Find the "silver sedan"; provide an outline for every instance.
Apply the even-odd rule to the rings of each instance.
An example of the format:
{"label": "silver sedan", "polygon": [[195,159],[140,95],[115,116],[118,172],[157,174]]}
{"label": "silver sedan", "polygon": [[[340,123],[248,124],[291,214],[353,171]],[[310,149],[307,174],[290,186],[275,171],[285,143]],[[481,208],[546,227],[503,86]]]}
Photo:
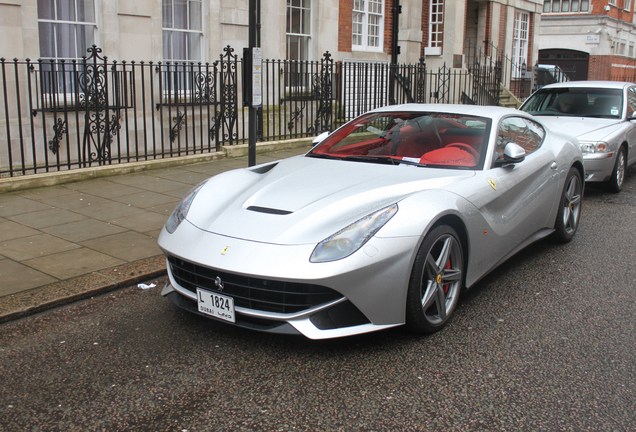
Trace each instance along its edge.
{"label": "silver sedan", "polygon": [[277,333],[300,334],[313,339],[340,337],[405,325],[412,331],[429,334],[442,328],[451,317],[463,289],[471,287],[502,262],[527,245],[549,235],[560,242],[570,242],[579,227],[584,171],[580,146],[575,139],[549,131],[538,120],[520,111],[495,107],[409,104],[374,110],[321,137],[312,149],[304,155],[217,175],[195,187],[174,211],[159,236],[159,245],[166,255],[169,282],[161,292],[180,307],[210,318],[246,328]]}
{"label": "silver sedan", "polygon": [[600,182],[605,184],[610,191],[618,192],[622,189],[627,168],[636,162],[636,84],[628,82],[596,81],[572,81],[548,85],[537,91],[526,100],[520,109],[541,118],[544,124],[558,131],[572,134],[580,141],[583,153],[587,182]]}

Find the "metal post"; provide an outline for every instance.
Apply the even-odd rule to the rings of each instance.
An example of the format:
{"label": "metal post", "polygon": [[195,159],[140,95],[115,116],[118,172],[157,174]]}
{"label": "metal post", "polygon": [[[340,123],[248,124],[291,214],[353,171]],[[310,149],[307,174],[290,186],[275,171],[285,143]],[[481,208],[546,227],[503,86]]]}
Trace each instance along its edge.
{"label": "metal post", "polygon": [[[260,28],[261,24],[260,19],[260,0],[249,0],[249,55],[253,56],[253,48],[260,47]],[[249,106],[249,113],[248,120],[249,124],[248,135],[248,165],[253,167],[256,163],[256,146],[257,124],[257,106],[256,108],[250,99]],[[248,84],[250,88],[249,94],[253,96],[254,92],[251,79],[248,79]]]}
{"label": "metal post", "polygon": [[395,92],[397,72],[398,74],[397,66],[398,56],[400,53],[400,48],[398,43],[399,27],[399,15],[401,12],[400,0],[394,0],[392,10],[392,39],[391,44],[392,48],[391,59],[391,63],[389,69],[389,103],[392,105],[396,103]]}

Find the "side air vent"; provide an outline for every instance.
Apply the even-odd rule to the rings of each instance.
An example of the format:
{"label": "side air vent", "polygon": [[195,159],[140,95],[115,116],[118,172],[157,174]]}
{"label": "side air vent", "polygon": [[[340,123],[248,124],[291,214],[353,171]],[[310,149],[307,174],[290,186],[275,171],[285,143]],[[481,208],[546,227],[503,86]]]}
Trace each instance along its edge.
{"label": "side air vent", "polygon": [[293,213],[290,211],[278,209],[269,208],[257,206],[251,206],[247,208],[247,210],[264,213],[279,215],[285,215]]}

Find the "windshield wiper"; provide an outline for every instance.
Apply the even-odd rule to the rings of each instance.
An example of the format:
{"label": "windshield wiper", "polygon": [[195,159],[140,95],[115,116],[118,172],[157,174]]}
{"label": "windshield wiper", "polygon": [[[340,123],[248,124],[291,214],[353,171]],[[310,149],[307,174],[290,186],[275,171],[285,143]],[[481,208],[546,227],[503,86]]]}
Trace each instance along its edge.
{"label": "windshield wiper", "polygon": [[404,159],[398,159],[386,156],[360,155],[344,155],[338,156],[330,154],[314,153],[309,153],[305,156],[310,157],[337,160],[372,163],[395,165],[400,165],[404,164],[409,165],[423,167],[428,166],[417,161]]}
{"label": "windshield wiper", "polygon": [[381,163],[382,164],[399,165],[404,164],[423,167],[427,165],[425,165],[413,160],[398,159],[390,157],[382,156],[359,155],[357,156],[349,156],[343,157],[343,160],[361,162]]}
{"label": "windshield wiper", "polygon": [[589,115],[584,115],[581,117],[594,118],[601,118],[612,119],[616,119],[619,117],[608,114],[587,114]]}
{"label": "windshield wiper", "polygon": [[320,158],[327,159],[338,160],[342,160],[342,157],[340,157],[328,154],[320,153],[313,153],[309,152],[311,153],[306,154],[306,157]]}

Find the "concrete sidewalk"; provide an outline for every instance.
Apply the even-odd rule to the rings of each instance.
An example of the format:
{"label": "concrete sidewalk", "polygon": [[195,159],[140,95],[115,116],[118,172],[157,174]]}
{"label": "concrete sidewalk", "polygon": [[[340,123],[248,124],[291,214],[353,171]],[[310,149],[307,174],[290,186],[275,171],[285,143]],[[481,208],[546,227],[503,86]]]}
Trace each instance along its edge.
{"label": "concrete sidewalk", "polygon": [[[165,261],[156,242],[159,232],[171,212],[180,200],[192,187],[208,177],[230,169],[248,167],[247,156],[233,157],[231,153],[209,156],[210,161],[193,163],[176,162],[168,166],[150,169],[144,165],[124,174],[100,173],[100,177],[70,173],[35,178],[24,187],[16,188],[10,179],[3,179],[4,187],[0,191],[0,323],[52,307],[135,283],[148,282],[165,274]],[[272,146],[256,155],[258,164],[304,153],[309,148],[307,142],[283,148]],[[38,181],[48,185],[36,187]]]}

